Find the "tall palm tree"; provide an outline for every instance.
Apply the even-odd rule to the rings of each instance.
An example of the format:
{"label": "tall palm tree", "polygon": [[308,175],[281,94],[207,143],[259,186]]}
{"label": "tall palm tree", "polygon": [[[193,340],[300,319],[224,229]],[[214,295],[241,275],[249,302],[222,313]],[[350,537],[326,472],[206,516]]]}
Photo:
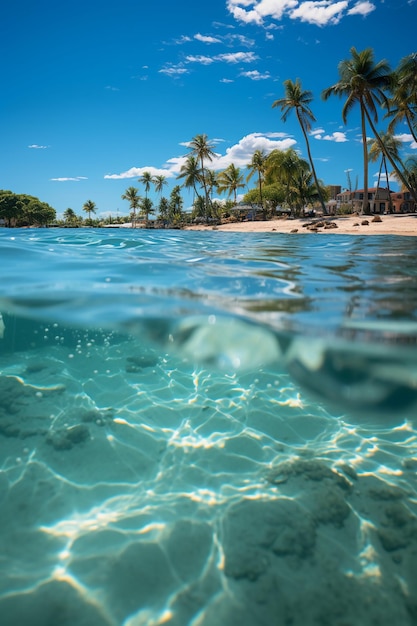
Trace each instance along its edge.
{"label": "tall palm tree", "polygon": [[97,209],[96,204],[91,200],[89,200],[84,203],[82,210],[86,212],[88,216],[89,221],[91,221],[91,213],[95,214]]}
{"label": "tall palm tree", "polygon": [[212,161],[216,155],[214,151],[214,146],[208,139],[207,134],[199,134],[192,138],[193,139],[189,142],[189,146],[192,155],[196,157],[199,163],[202,186],[203,186],[207,209],[211,206],[207,185],[205,168],[204,163],[206,161]]}
{"label": "tall palm tree", "polygon": [[140,204],[141,198],[138,194],[138,189],[132,186],[130,186],[121,197],[123,200],[127,200],[129,202],[130,208],[133,214],[132,223],[132,227],[136,226],[135,225],[136,219],[136,211]]}
{"label": "tall palm tree", "polygon": [[227,196],[230,197],[233,193],[234,203],[236,206],[237,202],[237,190],[245,187],[244,176],[239,167],[237,167],[232,163],[224,170],[218,175],[218,179],[217,188],[220,193],[227,192]]}
{"label": "tall palm tree", "polygon": [[262,186],[264,179],[266,164],[267,155],[265,151],[261,150],[255,150],[252,156],[251,162],[248,165],[249,173],[246,178],[247,183],[255,173],[257,173],[258,179],[259,198],[261,207],[263,208],[263,203]]}
{"label": "tall palm tree", "polygon": [[300,79],[297,78],[295,82],[288,80],[284,81],[285,93],[285,97],[274,101],[272,105],[273,108],[280,107],[282,114],[281,118],[284,123],[294,109],[306,143],[308,157],[313,175],[323,213],[327,212],[318,181],[312,157],[307,133],[311,131],[311,123],[317,121],[308,105],[313,99],[312,92],[303,90]]}
{"label": "tall palm tree", "polygon": [[163,188],[168,184],[167,179],[166,181],[166,176],[162,175],[156,175],[153,179],[153,181],[155,188],[156,193],[160,193],[162,195]]}
{"label": "tall palm tree", "polygon": [[150,190],[151,185],[154,181],[154,180],[150,172],[146,171],[144,171],[138,180],[138,182],[142,183],[144,185],[145,189],[145,197],[147,200],[149,190]]}
{"label": "tall palm tree", "polygon": [[386,60],[374,63],[374,52],[370,47],[358,53],[355,47],[350,48],[351,58],[343,60],[338,64],[339,81],[322,92],[322,96],[325,101],[332,95],[346,98],[342,111],[342,119],[346,124],[348,114],[355,105],[359,105],[360,110],[363,150],[364,178],[364,194],[362,212],[369,213],[368,184],[368,156],[366,123],[368,122],[375,136],[378,135],[373,122],[377,123],[378,119],[377,105],[388,104],[388,99],[383,90],[390,86],[390,68]]}

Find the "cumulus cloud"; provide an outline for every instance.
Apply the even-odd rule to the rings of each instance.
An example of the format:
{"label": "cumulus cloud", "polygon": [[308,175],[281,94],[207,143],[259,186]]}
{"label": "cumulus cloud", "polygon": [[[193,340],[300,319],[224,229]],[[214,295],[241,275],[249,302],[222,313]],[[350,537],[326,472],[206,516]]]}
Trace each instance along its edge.
{"label": "cumulus cloud", "polygon": [[361,15],[365,16],[377,8],[370,0],[359,0],[349,9],[350,0],[307,0],[300,2],[296,0],[227,0],[227,9],[238,22],[251,23],[265,26],[266,19],[279,21],[286,17],[320,26],[335,24],[339,23],[341,19],[347,15]]}
{"label": "cumulus cloud", "polygon": [[78,177],[63,177],[53,178],[49,179],[52,181],[59,182],[66,182],[70,181],[74,182],[78,182],[83,180],[87,180],[87,177],[80,176]]}
{"label": "cumulus cloud", "polygon": [[162,175],[167,177],[171,177],[175,174],[169,169],[161,168],[157,168],[153,166],[146,166],[142,167],[133,167],[125,171],[118,174],[107,174],[103,177],[106,179],[111,179],[115,180],[137,178],[143,175],[144,172],[149,172],[153,176]]}
{"label": "cumulus cloud", "polygon": [[298,19],[302,21],[320,26],[323,26],[327,24],[337,24],[341,19],[345,10],[348,6],[348,0],[343,0],[335,3],[329,0],[324,0],[316,1],[312,0],[310,1],[302,2],[300,6],[290,12],[291,19]]}
{"label": "cumulus cloud", "polygon": [[398,134],[394,137],[404,143],[410,143],[410,148],[413,149],[417,149],[417,144],[414,140],[413,136],[410,134],[405,133],[401,134]]}
{"label": "cumulus cloud", "polygon": [[372,12],[376,8],[374,4],[368,1],[358,1],[352,8],[348,10],[347,14],[350,15],[355,15],[357,14],[365,16]]}
{"label": "cumulus cloud", "polygon": [[272,77],[271,76],[268,71],[261,73],[257,70],[253,70],[251,71],[241,72],[239,75],[250,79],[255,81],[262,80],[270,79]]}
{"label": "cumulus cloud", "polygon": [[44,145],[32,144],[27,146],[29,147],[27,148],[32,149],[47,149],[49,146]]}
{"label": "cumulus cloud", "polygon": [[218,38],[210,36],[205,36],[199,33],[195,34],[193,38],[201,42],[210,44],[215,43],[221,43],[221,40]]}
{"label": "cumulus cloud", "polygon": [[336,142],[336,143],[347,142],[348,140],[345,132],[336,131],[331,134],[324,134],[325,131],[322,129],[317,129],[310,134],[316,139],[320,140]]}
{"label": "cumulus cloud", "polygon": [[[237,143],[226,149],[224,154],[216,153],[216,155],[209,164],[210,169],[215,170],[223,170],[232,163],[237,167],[245,168],[250,162],[255,151],[260,150],[268,154],[273,150],[285,150],[295,145],[296,141],[291,137],[284,133],[280,132],[274,133],[253,133],[245,136]],[[187,155],[183,155],[168,159],[163,168],[156,168],[152,166],[134,167],[118,174],[106,174],[103,178],[115,180],[138,178],[145,172],[150,172],[152,176],[159,175],[163,175],[169,178],[176,177],[179,173],[186,161]],[[217,139],[211,142],[218,144],[225,140]],[[189,142],[182,142],[180,145],[188,148]]]}

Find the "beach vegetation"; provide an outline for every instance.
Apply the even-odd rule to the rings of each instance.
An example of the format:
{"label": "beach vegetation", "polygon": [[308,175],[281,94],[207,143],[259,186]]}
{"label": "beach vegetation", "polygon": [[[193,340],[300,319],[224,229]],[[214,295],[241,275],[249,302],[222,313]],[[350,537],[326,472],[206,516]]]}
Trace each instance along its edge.
{"label": "beach vegetation", "polygon": [[91,200],[87,200],[84,204],[82,208],[82,209],[88,216],[88,222],[91,226],[92,223],[91,216],[91,214],[95,214],[97,210],[97,207],[95,203]]}
{"label": "beach vegetation", "polygon": [[391,83],[391,68],[386,60],[375,62],[373,49],[369,48],[358,52],[354,46],[350,50],[351,57],[343,60],[338,64],[339,80],[321,93],[324,101],[333,95],[346,98],[342,110],[342,119],[346,125],[348,116],[354,107],[359,107],[363,150],[363,172],[364,188],[362,212],[366,214],[370,213],[368,195],[368,164],[367,127],[369,126],[381,146],[383,145],[375,126],[378,121],[378,108],[384,104],[389,108],[386,92]]}
{"label": "beach vegetation", "polygon": [[225,192],[230,199],[233,194],[234,204],[237,204],[237,194],[238,190],[245,187],[244,179],[244,175],[239,167],[236,167],[232,162],[226,169],[219,173],[217,180],[217,189],[219,193]]}
{"label": "beach vegetation", "polygon": [[0,219],[4,220],[5,227],[39,226],[47,226],[56,220],[56,211],[47,203],[43,202],[36,197],[24,194],[16,194],[11,191],[5,190],[0,190]]}
{"label": "beach vegetation", "polygon": [[249,172],[246,178],[246,181],[249,182],[256,173],[257,179],[257,187],[259,194],[259,203],[263,208],[264,204],[263,191],[262,186],[264,181],[265,169],[266,169],[267,153],[263,150],[258,149],[253,153],[251,161],[247,166]]}
{"label": "beach vegetation", "polygon": [[136,221],[136,212],[140,206],[141,198],[138,193],[138,189],[132,186],[130,186],[121,197],[123,200],[127,200],[129,202],[129,206],[131,211],[132,227],[135,227]]}
{"label": "beach vegetation", "polygon": [[300,79],[297,78],[295,82],[289,79],[284,81],[285,97],[273,101],[272,108],[280,108],[282,113],[281,118],[284,123],[292,111],[294,111],[298,120],[306,145],[308,157],[313,178],[315,183],[316,193],[320,202],[323,212],[326,213],[326,208],[317,176],[311,152],[308,134],[311,130],[312,124],[316,119],[309,105],[313,99],[313,95],[311,91],[303,90]]}

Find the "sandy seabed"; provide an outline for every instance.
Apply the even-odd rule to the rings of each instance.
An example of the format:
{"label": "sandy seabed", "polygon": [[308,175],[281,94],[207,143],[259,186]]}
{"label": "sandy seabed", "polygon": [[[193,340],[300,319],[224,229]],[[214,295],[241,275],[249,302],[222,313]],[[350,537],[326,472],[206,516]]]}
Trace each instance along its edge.
{"label": "sandy seabed", "polygon": [[[296,219],[278,218],[266,221],[248,221],[224,224],[216,226],[199,225],[187,227],[188,230],[214,230],[234,232],[271,232],[301,234],[318,234],[316,233],[351,235],[394,235],[417,236],[417,214],[399,215],[381,215],[381,221],[373,221],[374,216],[328,216],[324,218],[300,218]],[[324,224],[324,226],[318,226],[316,230],[312,230],[310,226]],[[328,223],[334,224],[338,227],[329,227]]]}

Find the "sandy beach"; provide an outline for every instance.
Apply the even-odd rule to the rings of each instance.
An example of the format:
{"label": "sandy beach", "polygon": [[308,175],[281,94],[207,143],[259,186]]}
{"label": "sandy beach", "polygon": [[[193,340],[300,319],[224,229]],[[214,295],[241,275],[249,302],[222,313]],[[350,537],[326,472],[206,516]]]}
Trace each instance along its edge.
{"label": "sandy beach", "polygon": [[271,232],[301,234],[316,234],[323,233],[327,234],[358,235],[390,235],[417,236],[417,214],[382,215],[379,221],[374,221],[375,216],[330,216],[323,218],[301,218],[297,219],[279,218],[266,221],[249,221],[230,223],[214,226],[199,225],[186,227],[190,230],[214,230],[234,232]]}

